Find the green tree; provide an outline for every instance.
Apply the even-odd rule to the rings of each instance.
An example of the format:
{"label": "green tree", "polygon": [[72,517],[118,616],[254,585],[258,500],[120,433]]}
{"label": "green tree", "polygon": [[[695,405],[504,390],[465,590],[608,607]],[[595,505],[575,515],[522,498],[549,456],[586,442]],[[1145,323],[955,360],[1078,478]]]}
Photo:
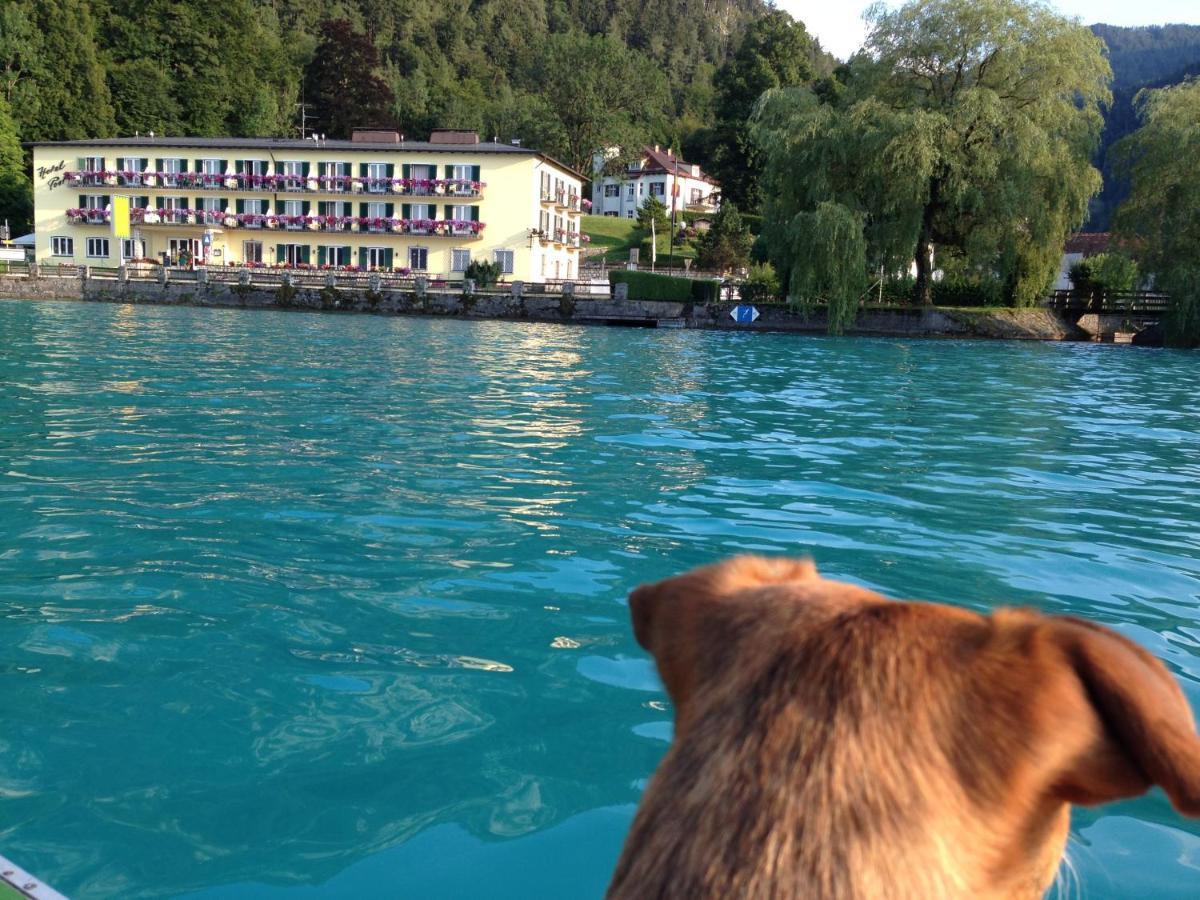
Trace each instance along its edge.
{"label": "green tree", "polygon": [[736,207],[732,202],[724,202],[713,218],[709,229],[701,234],[697,240],[698,262],[701,268],[722,271],[740,268],[746,265],[753,240]]}
{"label": "green tree", "polygon": [[915,265],[914,300],[931,303],[934,254],[957,257],[966,268],[1002,277],[1011,303],[1033,304],[1050,282],[1066,235],[1083,222],[1089,198],[1099,189],[1100,177],[1089,161],[1101,124],[1100,105],[1108,100],[1110,72],[1098,39],[1085,28],[1036,3],[1019,0],[914,0],[893,11],[878,3],[869,12],[870,31],[864,53],[851,60],[844,89],[826,103],[809,89],[781,89],[765,96],[753,132],[765,158],[764,230],[769,250],[791,298],[807,303],[820,298],[831,303],[831,328],[845,322],[865,285],[868,270],[903,271]]}
{"label": "green tree", "polygon": [[1130,194],[1117,213],[1117,230],[1134,239],[1144,270],[1153,277],[1155,286],[1169,294],[1171,305],[1165,323],[1165,339],[1173,346],[1200,346],[1200,214],[1200,170],[1195,163],[1200,154],[1200,79],[1171,87],[1143,93],[1138,102],[1144,125],[1114,147],[1121,167],[1131,180]]}
{"label": "green tree", "polygon": [[668,234],[671,226],[668,210],[665,204],[655,196],[650,195],[637,210],[637,224],[646,234],[650,234],[652,223],[656,235]]}
{"label": "green tree", "polygon": [[108,77],[118,133],[128,135],[153,131],[161,135],[178,134],[184,131],[180,107],[173,95],[172,77],[161,65],[149,59],[142,58],[115,64],[109,70]]}
{"label": "green tree", "polygon": [[762,164],[750,138],[747,121],[760,96],[773,88],[810,84],[820,68],[828,67],[818,43],[799,22],[782,10],[772,9],[753,21],[733,56],[716,72],[713,80],[716,118],[716,125],[693,136],[687,150],[705,163],[708,172],[721,184],[722,196],[746,209],[756,210],[759,205],[759,179]]}
{"label": "green tree", "polygon": [[633,146],[644,143],[648,133],[663,124],[672,106],[666,78],[648,59],[633,52],[613,38],[570,32],[550,36],[537,60],[533,80],[562,123],[563,146],[545,148],[579,171],[589,172],[593,153],[611,146]]}
{"label": "green tree", "polygon": [[16,128],[6,99],[0,94],[0,222],[8,221],[14,237],[25,233],[32,227],[32,200],[31,183],[26,170],[25,157],[18,138]]}

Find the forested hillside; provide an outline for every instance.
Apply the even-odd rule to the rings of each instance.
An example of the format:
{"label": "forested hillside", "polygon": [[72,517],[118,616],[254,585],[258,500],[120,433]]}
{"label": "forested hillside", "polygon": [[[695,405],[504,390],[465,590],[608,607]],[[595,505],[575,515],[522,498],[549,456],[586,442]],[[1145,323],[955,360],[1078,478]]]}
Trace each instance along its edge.
{"label": "forested hillside", "polygon": [[1141,90],[1172,85],[1200,75],[1200,25],[1171,25],[1128,28],[1097,24],[1091,30],[1106,42],[1113,71],[1113,104],[1106,112],[1099,156],[1104,182],[1104,190],[1092,201],[1087,229],[1095,231],[1109,230],[1113,214],[1128,190],[1127,184],[1120,178],[1107,154],[1110,147],[1122,138],[1132,133],[1140,125],[1134,100]]}

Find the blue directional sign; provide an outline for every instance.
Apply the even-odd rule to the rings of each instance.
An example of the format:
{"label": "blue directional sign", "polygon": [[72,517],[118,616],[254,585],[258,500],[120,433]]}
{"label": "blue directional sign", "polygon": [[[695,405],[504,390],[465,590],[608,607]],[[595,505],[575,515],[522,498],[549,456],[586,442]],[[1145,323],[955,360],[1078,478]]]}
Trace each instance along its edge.
{"label": "blue directional sign", "polygon": [[737,305],[730,312],[731,317],[737,322],[743,324],[749,324],[754,322],[760,315],[759,311],[752,305]]}

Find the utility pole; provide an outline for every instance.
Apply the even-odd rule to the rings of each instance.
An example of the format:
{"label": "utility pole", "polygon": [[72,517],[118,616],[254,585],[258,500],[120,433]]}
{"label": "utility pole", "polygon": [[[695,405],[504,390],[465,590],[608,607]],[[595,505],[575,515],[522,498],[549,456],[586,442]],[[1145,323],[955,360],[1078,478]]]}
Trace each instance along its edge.
{"label": "utility pole", "polygon": [[302,141],[307,138],[307,110],[310,105],[305,102],[303,81],[301,87],[301,101],[295,105],[300,109],[301,125],[301,133],[300,137]]}
{"label": "utility pole", "polygon": [[675,233],[675,223],[676,201],[678,190],[678,169],[679,165],[677,155],[674,158],[674,175],[671,187],[672,204],[671,205],[671,215],[669,251],[669,266],[674,264],[673,248]]}

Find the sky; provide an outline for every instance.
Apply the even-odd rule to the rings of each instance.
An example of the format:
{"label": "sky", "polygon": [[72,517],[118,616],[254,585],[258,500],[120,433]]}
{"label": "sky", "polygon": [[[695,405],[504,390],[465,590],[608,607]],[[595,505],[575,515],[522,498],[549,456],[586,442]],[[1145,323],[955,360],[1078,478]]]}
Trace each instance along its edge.
{"label": "sky", "polygon": [[[1084,24],[1102,23],[1126,26],[1177,23],[1200,24],[1200,3],[1195,0],[1141,0],[1135,3],[1124,0],[1060,0],[1050,4],[1064,15],[1079,17]],[[776,6],[804,23],[809,32],[817,36],[823,48],[844,60],[861,44],[866,30],[860,15],[870,4],[861,0],[776,0]]]}

